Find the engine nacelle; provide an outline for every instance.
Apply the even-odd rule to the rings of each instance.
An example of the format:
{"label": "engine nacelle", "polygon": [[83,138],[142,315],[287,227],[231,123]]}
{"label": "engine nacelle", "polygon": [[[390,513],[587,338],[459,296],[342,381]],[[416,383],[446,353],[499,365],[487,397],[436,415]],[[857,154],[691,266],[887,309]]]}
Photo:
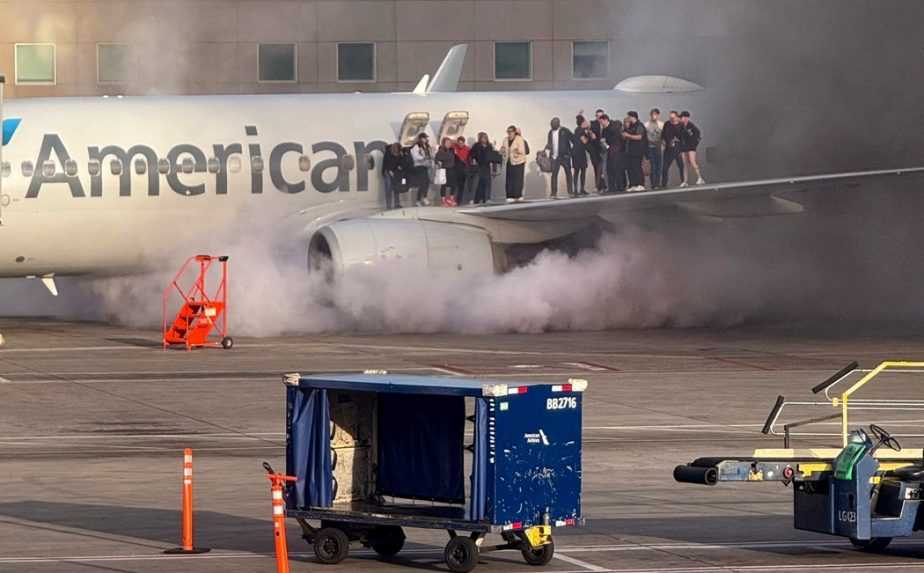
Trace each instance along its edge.
{"label": "engine nacelle", "polygon": [[412,219],[366,217],[337,222],[320,228],[309,240],[308,253],[309,269],[315,269],[328,260],[334,273],[339,274],[352,267],[362,265],[374,265],[398,260],[412,270],[427,270],[433,272],[455,272],[468,275],[491,273],[503,267],[495,258],[495,250],[487,232],[480,228],[453,223]]}

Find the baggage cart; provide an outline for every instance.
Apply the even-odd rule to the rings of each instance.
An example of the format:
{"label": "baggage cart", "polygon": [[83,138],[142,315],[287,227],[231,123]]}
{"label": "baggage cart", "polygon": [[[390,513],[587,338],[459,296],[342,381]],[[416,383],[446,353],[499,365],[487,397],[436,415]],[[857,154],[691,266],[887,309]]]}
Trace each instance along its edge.
{"label": "baggage cart", "polygon": [[[287,419],[286,473],[297,479],[286,488],[286,514],[298,521],[319,562],[334,564],[346,559],[351,542],[371,548],[385,559],[398,554],[405,542],[404,528],[441,529],[450,533],[443,557],[450,571],[467,572],[476,567],[480,554],[498,550],[518,550],[528,564],[545,565],[554,556],[553,527],[581,526],[582,397],[587,381],[573,380],[561,384],[496,382],[473,379],[368,373],[356,375],[286,375]],[[485,541],[489,534],[499,535],[503,543],[488,546]]]}

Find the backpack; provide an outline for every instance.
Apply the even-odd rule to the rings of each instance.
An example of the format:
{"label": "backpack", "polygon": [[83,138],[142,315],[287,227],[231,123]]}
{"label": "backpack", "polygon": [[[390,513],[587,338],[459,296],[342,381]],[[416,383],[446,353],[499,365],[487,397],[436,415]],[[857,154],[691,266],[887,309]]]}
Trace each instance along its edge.
{"label": "backpack", "polygon": [[527,140],[526,141],[524,137],[523,139],[525,152],[525,154],[529,155],[530,153],[530,147]]}

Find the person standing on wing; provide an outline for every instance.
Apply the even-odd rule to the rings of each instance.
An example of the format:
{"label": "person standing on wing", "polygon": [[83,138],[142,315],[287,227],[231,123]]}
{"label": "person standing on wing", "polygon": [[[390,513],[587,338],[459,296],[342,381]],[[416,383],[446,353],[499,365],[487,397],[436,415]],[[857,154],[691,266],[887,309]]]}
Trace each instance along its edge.
{"label": "person standing on wing", "polygon": [[525,170],[528,152],[525,140],[516,126],[512,125],[507,128],[506,136],[502,148],[502,158],[506,168],[506,201],[510,203],[524,201],[523,193]]}
{"label": "person standing on wing", "polygon": [[552,168],[551,177],[551,196],[554,200],[558,195],[558,189],[557,185],[559,172],[563,169],[565,174],[567,192],[570,197],[574,195],[571,159],[573,135],[569,129],[561,126],[560,118],[556,117],[550,121],[550,131],[548,132],[546,150],[549,154]]}
{"label": "person standing on wing", "polygon": [[[697,161],[697,148],[702,138],[701,132],[697,126],[689,119],[691,115],[689,111],[682,111],[680,115],[682,128],[681,127],[680,146],[684,160],[694,172],[697,178],[696,185],[706,184]],[[685,187],[687,183],[683,182],[680,186]]]}

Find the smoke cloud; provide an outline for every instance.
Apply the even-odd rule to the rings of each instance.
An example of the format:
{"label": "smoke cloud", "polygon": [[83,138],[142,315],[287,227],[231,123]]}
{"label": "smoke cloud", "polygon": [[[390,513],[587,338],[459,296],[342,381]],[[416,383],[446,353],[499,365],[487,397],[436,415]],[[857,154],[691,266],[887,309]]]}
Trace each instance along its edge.
{"label": "smoke cloud", "polygon": [[[222,247],[202,250],[231,256],[231,324],[234,335],[267,336],[289,333],[376,332],[403,333],[487,333],[670,327],[727,327],[750,323],[777,323],[824,326],[863,323],[916,325],[924,314],[918,295],[924,285],[914,248],[924,237],[915,215],[924,205],[913,179],[907,188],[837,190],[806,201],[806,214],[715,222],[678,217],[634,221],[602,231],[589,249],[574,250],[560,244],[541,251],[533,260],[504,274],[462,277],[414,271],[397,262],[351,269],[331,283],[321,273],[306,271],[305,241],[293,241],[288,230],[277,233],[267,229],[235,230],[235,240],[226,237]],[[172,271],[137,276],[61,282],[62,298],[53,302],[41,286],[30,282],[31,309],[18,298],[0,306],[2,314],[49,313],[71,318],[94,319],[147,328],[160,327],[162,292],[172,275]],[[179,298],[172,298],[170,312],[179,309]],[[175,265],[185,257],[166,256]]]}

